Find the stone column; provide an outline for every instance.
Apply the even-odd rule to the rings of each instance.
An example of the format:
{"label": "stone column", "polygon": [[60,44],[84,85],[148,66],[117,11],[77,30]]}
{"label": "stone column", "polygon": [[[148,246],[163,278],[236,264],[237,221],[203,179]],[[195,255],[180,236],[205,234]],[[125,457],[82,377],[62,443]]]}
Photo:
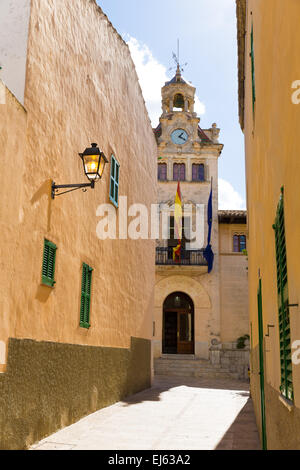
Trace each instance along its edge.
{"label": "stone column", "polygon": [[186,161],[186,180],[190,182],[192,181],[192,168],[191,159],[189,156]]}
{"label": "stone column", "polygon": [[167,179],[168,181],[172,181],[173,179],[173,160],[170,156],[168,159],[167,168]]}

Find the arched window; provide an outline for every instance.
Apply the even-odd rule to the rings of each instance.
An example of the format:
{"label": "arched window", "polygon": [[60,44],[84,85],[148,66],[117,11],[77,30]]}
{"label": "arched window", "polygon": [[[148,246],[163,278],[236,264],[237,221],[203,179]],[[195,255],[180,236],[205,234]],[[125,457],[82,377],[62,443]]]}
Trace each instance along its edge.
{"label": "arched window", "polygon": [[166,181],[167,179],[167,164],[165,163],[160,163],[162,164],[158,164],[158,180],[161,181]]}
{"label": "arched window", "polygon": [[192,167],[192,180],[195,181],[205,181],[205,175],[204,164],[193,164]]}
{"label": "arched window", "polygon": [[173,166],[173,180],[176,181],[185,181],[185,165],[184,163],[178,164],[180,163],[175,163]]}
{"label": "arched window", "polygon": [[236,253],[243,252],[243,250],[246,250],[246,235],[234,235],[233,240],[233,252],[238,252]]}

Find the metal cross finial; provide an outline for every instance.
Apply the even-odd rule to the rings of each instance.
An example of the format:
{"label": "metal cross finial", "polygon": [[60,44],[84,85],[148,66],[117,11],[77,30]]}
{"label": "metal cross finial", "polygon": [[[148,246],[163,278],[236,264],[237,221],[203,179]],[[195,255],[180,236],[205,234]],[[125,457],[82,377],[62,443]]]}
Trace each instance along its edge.
{"label": "metal cross finial", "polygon": [[[178,72],[183,72],[184,70],[184,66],[185,68],[188,64],[186,63],[182,65],[180,63],[180,42],[178,38],[177,43],[177,56],[173,51],[172,56],[174,61],[176,65],[176,68]],[[170,71],[174,69],[174,67],[172,67],[168,70]]]}

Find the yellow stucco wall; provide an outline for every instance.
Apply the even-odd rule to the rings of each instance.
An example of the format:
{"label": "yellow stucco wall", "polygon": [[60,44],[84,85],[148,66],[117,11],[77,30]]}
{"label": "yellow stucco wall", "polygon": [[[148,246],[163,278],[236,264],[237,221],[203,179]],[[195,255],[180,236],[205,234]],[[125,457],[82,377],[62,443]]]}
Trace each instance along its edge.
{"label": "yellow stucco wall", "polygon": [[[249,228],[249,309],[253,335],[252,336],[253,355],[252,360],[252,390],[258,419],[260,419],[260,406],[258,366],[258,356],[257,293],[259,273],[262,279],[262,289],[264,336],[267,332],[267,324],[276,326],[270,330],[270,337],[264,337],[266,386],[267,392],[266,405],[268,442],[269,448],[300,448],[300,422],[299,418],[300,398],[300,365],[293,365],[293,376],[295,399],[294,411],[289,412],[279,400],[280,372],[277,291],[274,230],[273,226],[280,195],[280,188],[284,185],[284,199],[287,257],[289,299],[292,304],[299,303],[300,270],[299,265],[300,228],[299,224],[300,202],[299,194],[300,176],[300,143],[299,139],[300,105],[292,104],[292,83],[300,78],[300,38],[298,33],[299,27],[300,5],[297,0],[247,0],[247,27],[245,62],[246,71],[245,114],[246,168],[247,178],[247,193]],[[250,45],[250,33],[252,20],[254,31],[255,76],[256,97],[255,120],[252,111],[252,95]],[[298,308],[290,308],[291,337],[292,343],[300,338],[300,313]]]}
{"label": "yellow stucco wall", "polygon": [[[130,337],[151,339],[152,330],[153,294],[155,261],[154,241],[112,240],[100,241],[96,234],[97,222],[96,210],[100,203],[109,203],[110,165],[107,165],[103,178],[94,189],[84,193],[79,191],[58,197],[53,201],[50,196],[50,179],[59,184],[87,182],[78,153],[90,146],[91,142],[97,142],[109,159],[113,153],[120,163],[120,196],[128,195],[128,206],[133,203],[143,203],[149,208],[156,198],[156,144],[129,49],[93,0],[73,0],[72,4],[58,0],[49,3],[32,0],[31,5],[25,97],[27,116],[26,146],[25,139],[26,113],[8,92],[8,101],[0,115],[2,157],[4,162],[1,173],[1,272],[0,340],[6,342],[9,337],[99,346],[130,347]],[[94,268],[93,275],[91,315],[91,328],[86,330],[79,327],[79,317],[82,265],[83,261]],[[54,289],[40,285],[44,237],[58,245]]]}

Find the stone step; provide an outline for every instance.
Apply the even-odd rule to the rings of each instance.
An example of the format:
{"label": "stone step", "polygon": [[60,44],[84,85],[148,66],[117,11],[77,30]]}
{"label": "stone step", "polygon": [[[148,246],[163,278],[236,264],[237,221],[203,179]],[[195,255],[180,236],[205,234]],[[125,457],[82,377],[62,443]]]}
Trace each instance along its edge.
{"label": "stone step", "polygon": [[167,372],[155,371],[155,375],[160,376],[166,376],[187,377],[195,377],[212,379],[233,378],[238,378],[237,375],[226,371],[169,371]]}
{"label": "stone step", "polygon": [[[195,367],[199,366],[199,367],[203,366],[204,367],[211,364],[209,361],[205,362],[200,362],[196,361],[192,362],[187,362],[179,361],[181,362],[173,361],[159,361],[159,363],[165,366],[169,366],[182,367]],[[218,363],[217,365],[219,365]]]}
{"label": "stone step", "polygon": [[193,355],[177,355],[172,354],[168,355],[163,355],[158,359],[156,360],[169,361],[169,360],[173,361],[184,362],[182,361],[195,362],[193,361],[202,362],[210,362],[206,359],[200,359],[197,357]]}
{"label": "stone step", "polygon": [[[178,367],[183,368],[185,367],[190,368],[188,367],[192,368],[199,367],[197,368],[204,367],[220,367],[223,365],[219,364],[210,364],[209,362],[207,363],[195,362],[194,364],[179,364],[176,362],[171,362],[167,363],[161,362],[156,365],[160,365],[163,367]],[[224,366],[226,367],[225,363]]]}
{"label": "stone step", "polygon": [[180,358],[179,360],[173,356],[172,358],[167,357],[158,358],[154,360],[154,373],[157,375],[190,377],[221,378],[238,378],[238,374],[231,372],[229,368],[220,364],[211,364],[210,361],[202,359],[192,359]]}
{"label": "stone step", "polygon": [[160,359],[164,359],[179,360],[200,360],[195,358],[197,357],[195,355],[185,354],[163,354]]}
{"label": "stone step", "polygon": [[169,374],[167,373],[190,374],[203,374],[207,373],[218,374],[228,373],[231,374],[232,372],[228,369],[227,368],[221,369],[208,369],[210,368],[202,369],[167,369],[156,368],[154,369],[155,373],[164,373]]}
{"label": "stone step", "polygon": [[190,366],[193,367],[197,366],[216,365],[220,365],[220,363],[216,364],[214,364],[209,361],[176,361],[155,359],[154,361],[157,363],[164,365],[174,365],[180,367]]}
{"label": "stone step", "polygon": [[177,363],[176,361],[165,361],[155,360],[154,362],[154,366],[157,367],[169,369],[198,369],[202,369],[209,368],[218,369],[222,368],[221,364],[212,364],[208,361],[204,363],[202,362],[198,362],[196,361],[192,363],[180,363],[182,362]]}
{"label": "stone step", "polygon": [[224,371],[228,371],[228,369],[221,369],[208,368],[208,367],[204,369],[178,369],[174,368],[170,369],[165,369],[160,367],[156,367],[153,369],[157,372],[176,372],[185,373],[183,372],[191,373],[195,372],[200,373],[211,372],[216,373]]}

